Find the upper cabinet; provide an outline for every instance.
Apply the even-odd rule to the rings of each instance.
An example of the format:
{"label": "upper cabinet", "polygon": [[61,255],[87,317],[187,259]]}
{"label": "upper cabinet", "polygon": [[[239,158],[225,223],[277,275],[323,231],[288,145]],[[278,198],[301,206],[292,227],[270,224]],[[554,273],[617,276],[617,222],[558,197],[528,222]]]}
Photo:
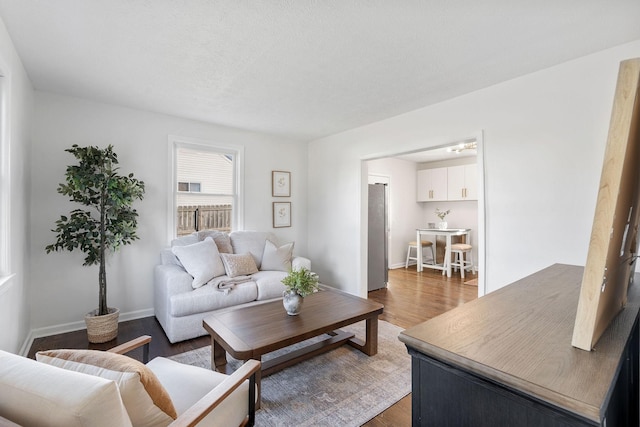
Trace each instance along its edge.
{"label": "upper cabinet", "polygon": [[468,164],[459,166],[447,167],[419,170],[417,172],[417,202],[444,201],[477,200],[477,164]]}
{"label": "upper cabinet", "polygon": [[417,170],[417,202],[438,201],[443,201],[447,200],[448,189],[447,184],[447,168],[437,168],[433,169]]}
{"label": "upper cabinet", "polygon": [[448,167],[447,170],[448,192],[447,191],[448,200],[477,200],[477,164],[469,164],[458,166]]}

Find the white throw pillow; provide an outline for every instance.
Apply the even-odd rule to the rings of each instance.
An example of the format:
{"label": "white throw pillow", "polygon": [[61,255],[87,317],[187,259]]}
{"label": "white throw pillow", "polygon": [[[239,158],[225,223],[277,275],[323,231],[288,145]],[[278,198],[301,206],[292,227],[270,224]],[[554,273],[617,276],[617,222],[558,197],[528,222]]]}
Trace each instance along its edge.
{"label": "white throw pillow", "polygon": [[292,254],[294,246],[294,242],[287,243],[279,247],[269,240],[266,240],[265,246],[262,258],[262,261],[260,269],[264,271],[266,270],[277,271],[284,271],[288,272],[291,268]]}
{"label": "white throw pillow", "polygon": [[219,255],[221,256],[228,278],[232,278],[237,276],[254,274],[258,272],[255,261],[250,253],[242,254],[228,254],[224,253]]}
{"label": "white throw pillow", "polygon": [[189,274],[194,278],[192,285],[194,289],[202,286],[214,278],[225,274],[225,267],[220,258],[220,254],[216,245],[211,237],[207,237],[204,241],[190,245],[182,246],[175,246],[171,249]]}

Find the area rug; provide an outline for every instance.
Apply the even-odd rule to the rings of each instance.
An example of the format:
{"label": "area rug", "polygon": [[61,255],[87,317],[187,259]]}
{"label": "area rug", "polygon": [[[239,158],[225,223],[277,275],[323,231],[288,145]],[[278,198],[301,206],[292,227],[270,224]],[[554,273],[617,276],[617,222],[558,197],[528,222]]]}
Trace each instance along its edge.
{"label": "area rug", "polygon": [[[361,426],[411,392],[411,360],[403,343],[398,340],[398,335],[403,329],[384,321],[379,321],[378,354],[370,357],[347,345],[341,347],[288,368],[262,379],[262,406],[256,413],[256,426],[292,426]],[[210,368],[210,346],[171,356],[171,359],[184,363]],[[341,329],[355,333],[356,337],[364,338],[365,321]],[[262,361],[317,340],[313,339],[264,356]],[[242,363],[228,356],[228,364],[235,369]]]}

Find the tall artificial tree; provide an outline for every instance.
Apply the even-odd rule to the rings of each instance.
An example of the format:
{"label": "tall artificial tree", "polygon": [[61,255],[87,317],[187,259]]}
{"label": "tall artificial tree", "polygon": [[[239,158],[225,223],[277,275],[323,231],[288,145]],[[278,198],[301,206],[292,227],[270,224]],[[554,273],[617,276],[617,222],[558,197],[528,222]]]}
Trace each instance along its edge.
{"label": "tall artificial tree", "polygon": [[118,158],[111,145],[104,149],[92,146],[80,147],[74,144],[70,149],[64,150],[76,156],[78,164],[68,166],[65,174],[66,182],[59,184],[57,192],[69,197],[70,201],[79,203],[87,208],[72,209],[69,216],[62,215],[56,222],[56,242],[45,247],[47,252],[66,250],[71,251],[78,249],[86,254],[83,265],[87,266],[99,264],[99,296],[98,315],[108,315],[107,296],[106,259],[107,251],[115,252],[122,246],[138,239],[136,233],[138,212],[131,206],[136,199],[142,200],[145,192],[144,182],[136,179],[132,173],[126,176],[118,175]]}

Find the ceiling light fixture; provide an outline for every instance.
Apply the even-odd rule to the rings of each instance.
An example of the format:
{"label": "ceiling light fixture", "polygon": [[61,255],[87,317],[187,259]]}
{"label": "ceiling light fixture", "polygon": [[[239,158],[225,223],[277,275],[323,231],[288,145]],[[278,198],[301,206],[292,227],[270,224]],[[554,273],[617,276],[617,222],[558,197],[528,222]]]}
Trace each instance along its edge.
{"label": "ceiling light fixture", "polygon": [[469,150],[473,150],[477,149],[477,142],[473,142],[465,143],[461,143],[457,145],[447,148],[447,151],[450,152],[461,153],[462,151]]}

